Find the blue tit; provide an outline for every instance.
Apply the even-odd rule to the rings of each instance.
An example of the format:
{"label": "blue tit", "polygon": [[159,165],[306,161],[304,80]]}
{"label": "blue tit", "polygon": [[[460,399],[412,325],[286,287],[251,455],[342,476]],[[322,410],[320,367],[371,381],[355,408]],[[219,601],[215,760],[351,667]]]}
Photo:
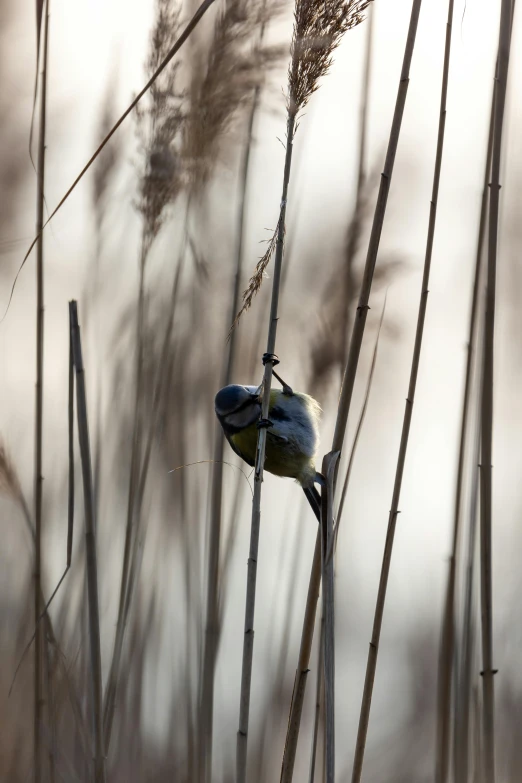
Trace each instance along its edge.
{"label": "blue tit", "polygon": [[[314,459],[318,447],[320,408],[318,404],[311,396],[293,391],[285,386],[283,390],[271,389],[268,417],[270,422],[267,433],[264,469],[277,476],[294,478],[301,485],[316,516],[320,520],[320,496],[313,482],[322,483],[322,477],[316,472]],[[232,384],[221,389],[215,396],[215,411],[227,439],[234,452],[250,466],[254,467],[258,435],[258,423],[261,417],[262,403],[261,387],[247,386]]]}

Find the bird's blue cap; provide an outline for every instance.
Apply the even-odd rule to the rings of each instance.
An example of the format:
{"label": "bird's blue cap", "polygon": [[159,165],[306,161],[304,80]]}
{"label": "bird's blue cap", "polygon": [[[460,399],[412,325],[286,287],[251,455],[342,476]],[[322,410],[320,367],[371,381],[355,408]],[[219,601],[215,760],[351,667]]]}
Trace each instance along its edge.
{"label": "bird's blue cap", "polygon": [[253,402],[259,399],[258,387],[252,386],[247,386],[232,384],[221,389],[215,396],[215,410],[218,415],[227,415],[237,410],[248,402]]}

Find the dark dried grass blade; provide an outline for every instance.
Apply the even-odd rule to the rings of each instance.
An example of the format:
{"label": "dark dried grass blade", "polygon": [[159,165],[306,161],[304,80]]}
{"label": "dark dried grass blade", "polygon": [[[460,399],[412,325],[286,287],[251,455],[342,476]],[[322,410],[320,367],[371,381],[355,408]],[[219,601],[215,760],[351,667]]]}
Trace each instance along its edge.
{"label": "dark dried grass blade", "polygon": [[243,294],[243,303],[230,328],[229,334],[227,339],[230,339],[231,334],[238,324],[242,315],[251,307],[253,300],[259,291],[268,266],[275,251],[281,218],[280,216],[278,223],[271,237],[268,241],[268,246],[265,254],[261,257],[256,266],[255,271],[250,280],[247,288]]}

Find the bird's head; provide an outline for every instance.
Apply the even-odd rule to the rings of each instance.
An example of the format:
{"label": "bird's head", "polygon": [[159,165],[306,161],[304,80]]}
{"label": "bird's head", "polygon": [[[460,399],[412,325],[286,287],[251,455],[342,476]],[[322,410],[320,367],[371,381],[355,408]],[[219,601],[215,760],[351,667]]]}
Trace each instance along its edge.
{"label": "bird's head", "polygon": [[260,387],[231,384],[223,388],[215,396],[215,409],[217,417],[225,428],[237,431],[249,426],[260,417],[261,408]]}

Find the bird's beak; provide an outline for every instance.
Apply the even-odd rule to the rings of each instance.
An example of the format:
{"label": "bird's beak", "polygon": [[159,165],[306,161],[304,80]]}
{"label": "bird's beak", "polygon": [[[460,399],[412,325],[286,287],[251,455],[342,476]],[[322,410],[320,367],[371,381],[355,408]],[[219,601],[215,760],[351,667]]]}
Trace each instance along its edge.
{"label": "bird's beak", "polygon": [[262,397],[261,392],[263,387],[263,383],[261,383],[257,388],[254,393],[251,394],[251,398],[253,402],[260,402],[262,401]]}

